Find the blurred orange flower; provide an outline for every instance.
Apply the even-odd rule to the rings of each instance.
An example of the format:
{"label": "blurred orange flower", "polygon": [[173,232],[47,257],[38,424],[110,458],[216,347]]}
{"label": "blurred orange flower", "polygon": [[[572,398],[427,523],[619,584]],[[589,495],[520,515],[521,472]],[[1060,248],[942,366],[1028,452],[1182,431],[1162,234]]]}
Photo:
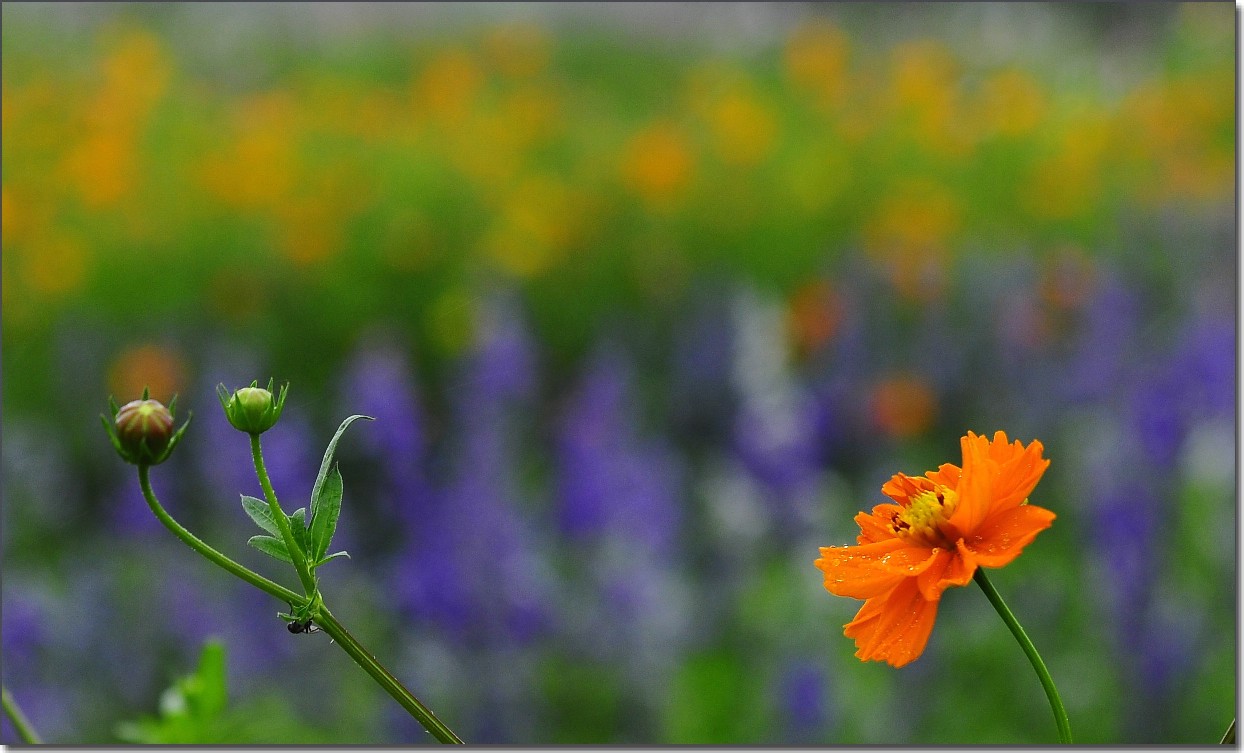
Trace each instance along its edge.
{"label": "blurred orange flower", "polygon": [[803,354],[814,352],[830,341],[837,332],[843,315],[840,297],[830,284],[823,280],[814,280],[803,285],[794,292],[788,304],[788,322],[792,338],[798,351]]}
{"label": "blurred orange flower", "polygon": [[961,440],[963,467],[947,463],[919,478],[897,473],[881,490],[898,504],[882,504],[855,516],[861,531],[857,546],[821,548],[815,566],[824,572],[824,587],[834,595],[866,600],[854,619],[844,627],[844,635],[856,640],[858,659],[884,661],[898,668],[918,658],[925,648],[944,588],[968,584],[978,567],[1000,568],[1015,559],[1039,532],[1053,524],[1054,512],[1029,504],[1027,498],[1050,463],[1042,457],[1043,445],[1035,439],[1026,447],[1018,440],[1010,444],[1004,431],[997,431],[992,440],[969,431]]}
{"label": "blurred orange flower", "polygon": [[936,398],[931,388],[922,380],[914,376],[897,376],[882,380],[874,387],[871,397],[872,416],[878,428],[890,436],[898,438],[909,438],[923,433],[930,426],[937,411]]}
{"label": "blurred orange flower", "polygon": [[185,367],[181,356],[173,351],[154,344],[142,344],[127,348],[116,357],[109,370],[109,391],[123,401],[141,395],[144,388],[149,388],[151,397],[166,403],[185,386]]}
{"label": "blurred orange flower", "polygon": [[628,186],[651,206],[665,208],[675,201],[690,181],[695,167],[690,145],[680,129],[670,123],[657,123],[637,133],[626,146],[621,168],[623,177]]}

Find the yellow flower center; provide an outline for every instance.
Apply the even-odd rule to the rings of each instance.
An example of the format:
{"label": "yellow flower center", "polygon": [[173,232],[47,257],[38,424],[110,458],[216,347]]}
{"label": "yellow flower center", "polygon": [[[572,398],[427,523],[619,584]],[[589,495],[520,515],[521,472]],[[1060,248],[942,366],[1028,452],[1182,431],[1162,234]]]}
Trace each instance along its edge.
{"label": "yellow flower center", "polygon": [[958,505],[959,497],[955,490],[939,485],[931,489],[909,499],[907,506],[893,517],[891,527],[896,535],[912,543],[936,547],[954,547],[940,528],[947,521]]}

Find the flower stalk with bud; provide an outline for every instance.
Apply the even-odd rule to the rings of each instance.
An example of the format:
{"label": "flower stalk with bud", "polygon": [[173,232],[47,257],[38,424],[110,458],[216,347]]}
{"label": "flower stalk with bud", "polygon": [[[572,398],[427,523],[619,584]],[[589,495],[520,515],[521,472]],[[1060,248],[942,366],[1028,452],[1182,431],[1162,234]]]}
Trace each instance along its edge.
{"label": "flower stalk with bud", "polygon": [[440,742],[462,744],[462,740],[400,683],[340,624],[328,609],[319,590],[315,570],[335,558],[349,555],[344,552],[327,553],[339,516],[343,487],[340,471],[332,462],[337,442],[351,422],[372,418],[355,414],[344,420],[328,445],[312,493],[309,516],[305,507],[288,516],[281,507],[263,461],[260,435],[274,426],[281,416],[289,385],[284,385],[274,394],[271,379],[266,389],[258,387],[257,381],[231,393],[220,384],[217,392],[229,423],[250,436],[253,464],[266,498],[262,501],[242,494],[242,508],[265,533],[251,538],[248,543],[268,555],[293,565],[304,589],[301,595],[248,569],[199,539],[173,519],[158,501],[149,481],[149,467],[164,462],[182,439],[190,420],[174,431],[175,396],[167,408],[144,390],[143,397],[120,407],[110,398],[111,419],[101,416],[112,446],[125,461],[137,466],[142,493],[153,513],[171,532],[214,564],[288,604],[291,612],[277,614],[288,622],[291,633],[312,632],[313,625],[329,635],[343,650]]}

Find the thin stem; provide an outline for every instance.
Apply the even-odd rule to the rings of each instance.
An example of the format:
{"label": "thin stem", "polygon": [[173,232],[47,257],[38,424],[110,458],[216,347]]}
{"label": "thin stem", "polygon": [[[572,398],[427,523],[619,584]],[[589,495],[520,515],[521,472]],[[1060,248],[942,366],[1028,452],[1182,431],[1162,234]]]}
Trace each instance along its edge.
{"label": "thin stem", "polygon": [[1235,745],[1236,735],[1235,729],[1236,725],[1236,720],[1233,719],[1228,729],[1221,740],[1221,744]]}
{"label": "thin stem", "polygon": [[252,454],[255,469],[271,511],[272,516],[280,531],[308,598],[312,599],[317,589],[316,582],[307,564],[301,548],[296,543],[288,520],[279,504],[265,467],[260,442],[260,434],[250,434]]}
{"label": "thin stem", "polygon": [[174,520],[159,503],[151,487],[149,479],[149,465],[139,465],[139,479],[144,497],[155,515],[170,531],[192,548],[214,563],[232,574],[294,607],[307,603],[308,599],[244,567],[200,540]]}
{"label": "thin stem", "polygon": [[462,740],[442,722],[391,674],[342,626],[322,603],[314,616],[315,622],[363,669],[439,741],[448,744],[463,744]]}
{"label": "thin stem", "polygon": [[1009,628],[1030,660],[1039,678],[1049,700],[1058,729],[1059,741],[1064,744],[1072,744],[1072,737],[1068,716],[1051,676],[1035,647],[1014,615],[1007,606],[1000,595],[988,579],[983,568],[977,567],[974,578]]}
{"label": "thin stem", "polygon": [[8,716],[22,741],[28,744],[42,744],[43,742],[6,687],[2,691],[2,703],[4,712]]}

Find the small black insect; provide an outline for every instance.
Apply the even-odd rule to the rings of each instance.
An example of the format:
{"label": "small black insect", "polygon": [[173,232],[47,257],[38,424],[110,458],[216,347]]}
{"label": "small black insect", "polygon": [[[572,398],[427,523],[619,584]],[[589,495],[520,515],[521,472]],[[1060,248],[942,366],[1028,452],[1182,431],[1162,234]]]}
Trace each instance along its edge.
{"label": "small black insect", "polygon": [[288,623],[287,628],[291,634],[306,633],[312,633],[319,632],[320,628],[314,625],[310,619],[301,621],[295,620]]}

